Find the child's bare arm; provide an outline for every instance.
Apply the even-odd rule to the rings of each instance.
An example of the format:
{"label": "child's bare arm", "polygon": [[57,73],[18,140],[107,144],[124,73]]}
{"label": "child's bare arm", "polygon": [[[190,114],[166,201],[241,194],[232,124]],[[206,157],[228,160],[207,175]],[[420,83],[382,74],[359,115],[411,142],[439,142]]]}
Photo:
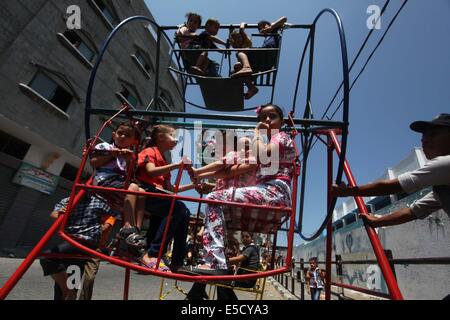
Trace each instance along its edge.
{"label": "child's bare arm", "polygon": [[217,43],[225,46],[226,44],[226,42],[219,38],[214,36],[209,36],[212,42],[213,41],[215,43]]}
{"label": "child's bare arm", "polygon": [[197,169],[194,169],[195,174],[198,175],[209,172],[215,172],[224,168],[225,166],[225,165],[222,160],[217,160],[219,161],[216,161],[207,165]]}
{"label": "child's bare arm", "polygon": [[[179,186],[178,191],[179,192],[183,192],[189,190],[194,189],[196,185],[194,183],[190,183],[190,184]],[[174,192],[175,190],[175,186],[171,184],[171,182],[167,180],[165,182],[164,189],[169,191]]]}
{"label": "child's bare arm", "polygon": [[220,179],[226,178],[225,179],[234,177],[248,172],[253,171],[257,168],[257,164],[236,164],[238,165],[234,165],[229,168],[225,170],[221,170],[217,172],[216,171],[212,177]]}
{"label": "child's bare arm", "polygon": [[287,21],[287,17],[283,16],[284,17],[281,17],[270,25],[262,30],[261,29],[261,33],[271,33],[275,30],[283,26]]}
{"label": "child's bare arm", "polygon": [[93,156],[91,157],[90,162],[91,165],[94,169],[105,165],[111,161],[115,158],[120,155],[126,157],[128,162],[130,157],[133,155],[133,151],[132,151],[128,149],[113,149],[111,150],[94,150]]}
{"label": "child's bare arm", "polygon": [[177,163],[171,164],[163,166],[157,167],[156,167],[154,163],[148,162],[145,166],[145,170],[148,177],[152,178],[160,176],[164,176],[171,172],[173,170],[177,168],[181,164]]}
{"label": "child's bare arm", "polygon": [[105,165],[111,161],[115,158],[113,154],[111,153],[106,153],[102,155],[95,155],[91,157],[90,162],[91,166],[95,169],[99,167],[101,167]]}

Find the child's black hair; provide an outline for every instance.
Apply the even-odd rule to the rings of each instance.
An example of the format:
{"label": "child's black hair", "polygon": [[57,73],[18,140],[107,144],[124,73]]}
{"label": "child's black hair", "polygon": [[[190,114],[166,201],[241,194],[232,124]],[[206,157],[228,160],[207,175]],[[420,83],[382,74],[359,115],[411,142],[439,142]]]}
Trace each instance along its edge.
{"label": "child's black hair", "polygon": [[186,19],[186,23],[187,23],[191,16],[198,17],[199,21],[199,27],[201,26],[202,22],[202,17],[198,14],[193,12],[189,12],[185,15]]}
{"label": "child's black hair", "polygon": [[134,136],[138,141],[140,138],[141,133],[138,127],[132,123],[128,122],[121,122],[117,127],[116,131],[121,127],[126,127],[132,129]]}
{"label": "child's black hair", "polygon": [[267,107],[273,107],[277,113],[280,117],[281,120],[284,121],[284,113],[282,109],[277,105],[270,103],[266,103],[268,104],[262,105],[261,104],[260,109],[258,113],[257,120],[260,121],[260,115],[263,109]]}
{"label": "child's black hair", "polygon": [[271,24],[272,23],[266,20],[260,20],[257,24],[259,30],[259,26],[262,25],[268,25],[270,26]]}

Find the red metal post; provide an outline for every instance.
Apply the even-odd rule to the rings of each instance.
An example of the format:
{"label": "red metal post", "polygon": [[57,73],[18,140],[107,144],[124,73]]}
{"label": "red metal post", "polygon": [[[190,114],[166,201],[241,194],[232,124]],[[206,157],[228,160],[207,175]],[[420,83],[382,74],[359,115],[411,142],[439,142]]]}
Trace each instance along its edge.
{"label": "red metal post", "polygon": [[297,199],[297,194],[298,176],[300,173],[300,168],[298,164],[294,164],[294,168],[295,172],[294,173],[293,190],[292,194],[294,195],[292,198],[291,212],[290,217],[290,224],[288,236],[288,245],[286,259],[286,267],[292,268],[292,262],[293,244],[294,240],[295,222],[296,213]]}
{"label": "red metal post", "polygon": [[[365,228],[371,243],[380,268],[381,269],[386,283],[392,299],[397,300],[403,300],[403,297],[398,286],[395,276],[391,268],[380,241],[374,229],[365,223],[364,222]],[[347,161],[345,161],[344,167],[344,171],[350,186],[356,186],[356,181],[352,173]],[[361,215],[365,215],[369,214],[367,207],[365,205],[362,197],[354,197],[356,203]],[[330,130],[329,132],[329,136],[331,139],[336,151],[339,156],[341,152],[340,144],[337,139],[336,135],[334,131]]]}
{"label": "red metal post", "polygon": [[[160,261],[162,257],[165,246],[166,248],[167,235],[170,225],[174,209],[175,203],[177,201],[175,197],[172,197],[171,204],[169,211],[167,220],[163,235],[161,244],[157,260],[156,267],[157,268],[159,268]],[[176,183],[174,189],[174,196],[178,195],[177,194],[183,171],[184,167],[184,164],[185,163],[181,162],[177,176],[176,181]]]}
{"label": "red metal post", "polygon": [[[326,263],[325,286],[325,299],[330,301],[331,297],[331,277],[332,243],[332,219],[330,219],[327,224],[326,253]],[[328,170],[327,183],[327,207],[330,207],[332,201],[332,197],[330,193],[331,189],[331,186],[333,182],[333,148],[332,143],[330,137],[328,137],[327,146],[327,162]]]}
{"label": "red metal post", "polygon": [[126,268],[125,273],[124,290],[123,296],[123,300],[128,300],[129,292],[130,274],[130,269],[128,268]]}

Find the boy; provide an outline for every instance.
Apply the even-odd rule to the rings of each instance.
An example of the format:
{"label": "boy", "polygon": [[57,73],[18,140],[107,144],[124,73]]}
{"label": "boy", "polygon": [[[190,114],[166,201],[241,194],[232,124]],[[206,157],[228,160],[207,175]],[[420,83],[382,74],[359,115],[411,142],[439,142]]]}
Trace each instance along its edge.
{"label": "boy", "polygon": [[[198,40],[200,48],[207,49],[217,49],[216,42],[222,45],[226,45],[226,42],[216,37],[220,28],[220,24],[218,20],[214,19],[208,19],[205,26],[205,30],[198,36]],[[217,63],[209,59],[208,58],[208,52],[206,51],[201,54],[197,60],[196,65],[191,68],[193,73],[200,75],[218,76],[217,69]]]}
{"label": "boy", "polygon": [[[107,204],[96,197],[89,195],[85,195],[74,209],[67,221],[65,232],[92,249],[96,249],[101,239],[102,229],[101,216],[106,215],[116,216],[116,214]],[[46,258],[39,260],[45,276],[49,275],[55,280],[54,293],[54,300],[76,300],[77,289],[68,289],[67,284],[68,277],[66,270],[69,266],[76,265],[80,270],[80,275],[83,274],[86,259],[61,259]],[[51,253],[64,254],[84,254],[73,247],[66,242],[62,242],[50,250]],[[65,198],[56,204],[51,215],[52,218],[56,218],[61,214],[65,213],[69,198]]]}
{"label": "boy", "polygon": [[313,257],[309,259],[310,267],[306,273],[306,281],[308,285],[310,296],[311,294],[311,300],[320,300],[320,294],[324,287],[324,282],[325,276],[323,271],[318,267],[317,262],[317,257]]}

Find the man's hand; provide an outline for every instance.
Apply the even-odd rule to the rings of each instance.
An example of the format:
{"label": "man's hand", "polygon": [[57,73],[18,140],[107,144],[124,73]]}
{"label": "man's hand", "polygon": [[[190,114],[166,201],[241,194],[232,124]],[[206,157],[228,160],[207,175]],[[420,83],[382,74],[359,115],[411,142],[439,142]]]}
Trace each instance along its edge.
{"label": "man's hand", "polygon": [[350,187],[343,182],[342,181],[339,185],[333,184],[331,187],[331,195],[337,197],[344,197],[349,196],[351,195],[351,191]]}
{"label": "man's hand", "polygon": [[366,223],[370,226],[374,228],[380,227],[379,226],[378,224],[379,220],[380,219],[375,216],[370,214],[361,214],[361,217],[364,221]]}

